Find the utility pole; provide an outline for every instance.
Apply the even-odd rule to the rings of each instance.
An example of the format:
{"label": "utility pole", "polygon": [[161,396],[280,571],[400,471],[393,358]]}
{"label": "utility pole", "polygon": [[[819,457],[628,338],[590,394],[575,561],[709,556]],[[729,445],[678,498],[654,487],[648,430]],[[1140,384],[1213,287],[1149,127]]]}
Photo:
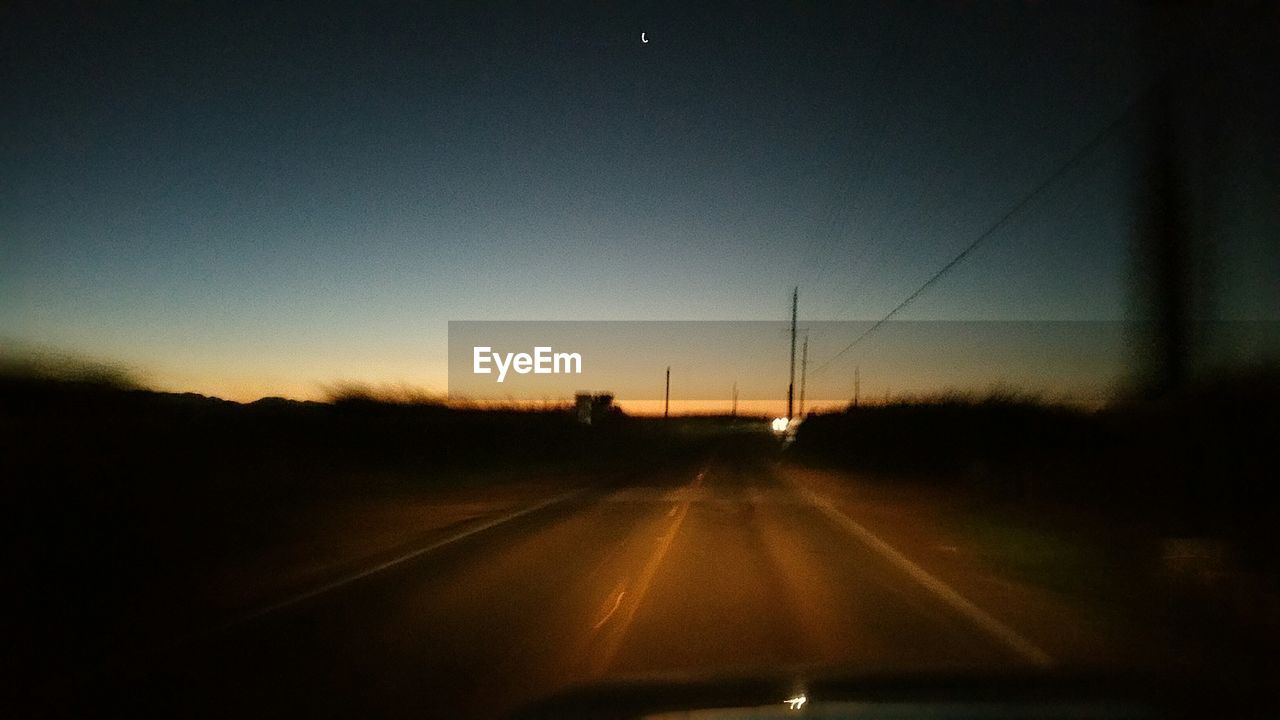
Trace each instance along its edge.
{"label": "utility pole", "polygon": [[854,392],[853,405],[856,409],[859,405],[860,385],[860,367],[855,365]]}
{"label": "utility pole", "polygon": [[803,344],[801,367],[801,378],[798,413],[800,418],[804,419],[805,413],[805,398],[807,371],[807,351],[809,338],[807,330]]}
{"label": "utility pole", "polygon": [[798,286],[793,289],[793,295],[790,336],[790,367],[787,402],[787,420],[790,421],[793,416],[796,354],[796,332],[798,297]]}
{"label": "utility pole", "polygon": [[732,404],[731,417],[736,418],[737,413],[738,399],[738,390],[736,380],[733,385],[732,396]]}
{"label": "utility pole", "polygon": [[670,366],[667,366],[666,371],[666,385],[664,401],[664,419],[669,417],[670,380]]}

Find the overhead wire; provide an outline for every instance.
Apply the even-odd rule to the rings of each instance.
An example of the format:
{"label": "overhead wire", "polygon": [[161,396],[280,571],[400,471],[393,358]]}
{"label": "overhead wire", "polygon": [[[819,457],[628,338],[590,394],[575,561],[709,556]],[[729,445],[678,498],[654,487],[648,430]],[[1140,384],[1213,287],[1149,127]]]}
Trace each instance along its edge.
{"label": "overhead wire", "polygon": [[1112,120],[1051,173],[1027,193],[997,220],[887,313],[842,349],[812,371],[813,376],[821,373],[837,360],[879,329],[887,322],[919,297],[943,277],[966,259],[985,241],[1009,224],[1012,219],[1041,196],[1059,180],[1079,165],[1130,119],[1141,98],[1132,101]]}

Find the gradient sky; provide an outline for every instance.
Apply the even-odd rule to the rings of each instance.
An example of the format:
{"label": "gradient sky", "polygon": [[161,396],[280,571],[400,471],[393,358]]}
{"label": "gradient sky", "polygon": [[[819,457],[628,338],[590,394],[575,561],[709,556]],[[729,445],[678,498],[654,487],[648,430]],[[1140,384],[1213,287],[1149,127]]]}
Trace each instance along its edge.
{"label": "gradient sky", "polygon": [[[1144,84],[1134,14],[1117,3],[869,2],[835,12],[796,2],[774,12],[647,6],[632,10],[516,11],[474,9],[471,4],[77,3],[24,5],[3,11],[5,101],[0,112],[0,338],[11,345],[71,352],[123,363],[159,387],[250,399],[263,395],[316,396],[327,383],[351,380],[444,389],[448,320],[777,320],[787,317],[791,286],[801,285],[803,317],[815,319],[878,319],[1120,114]],[[1124,316],[1131,152],[1122,131],[900,317],[907,319],[1112,320]]]}

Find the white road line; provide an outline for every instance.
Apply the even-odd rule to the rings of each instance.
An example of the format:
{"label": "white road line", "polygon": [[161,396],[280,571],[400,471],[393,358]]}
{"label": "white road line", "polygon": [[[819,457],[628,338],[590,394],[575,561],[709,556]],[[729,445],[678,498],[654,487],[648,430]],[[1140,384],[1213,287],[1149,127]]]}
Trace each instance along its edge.
{"label": "white road line", "polygon": [[890,562],[990,636],[1036,666],[1047,667],[1054,665],[1054,659],[1039,647],[965,598],[944,582],[926,571],[860,524],[836,508],[830,501],[806,488],[797,486],[798,490],[816,507],[866,545],[877,552]]}
{"label": "white road line", "polygon": [[461,540],[579,495],[583,490],[574,490],[540,502],[512,513],[473,526],[456,534],[399,556],[332,581],[238,617],[214,628],[211,633],[220,632],[292,606],[384,571]]}

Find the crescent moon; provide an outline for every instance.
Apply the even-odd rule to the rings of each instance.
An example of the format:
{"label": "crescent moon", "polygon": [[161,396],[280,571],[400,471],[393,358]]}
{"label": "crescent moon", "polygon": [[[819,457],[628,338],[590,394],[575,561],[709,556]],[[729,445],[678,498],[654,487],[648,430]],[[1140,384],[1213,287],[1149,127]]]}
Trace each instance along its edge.
{"label": "crescent moon", "polygon": [[645,38],[645,32],[641,32],[641,39],[642,43],[646,43],[646,45],[649,41]]}

